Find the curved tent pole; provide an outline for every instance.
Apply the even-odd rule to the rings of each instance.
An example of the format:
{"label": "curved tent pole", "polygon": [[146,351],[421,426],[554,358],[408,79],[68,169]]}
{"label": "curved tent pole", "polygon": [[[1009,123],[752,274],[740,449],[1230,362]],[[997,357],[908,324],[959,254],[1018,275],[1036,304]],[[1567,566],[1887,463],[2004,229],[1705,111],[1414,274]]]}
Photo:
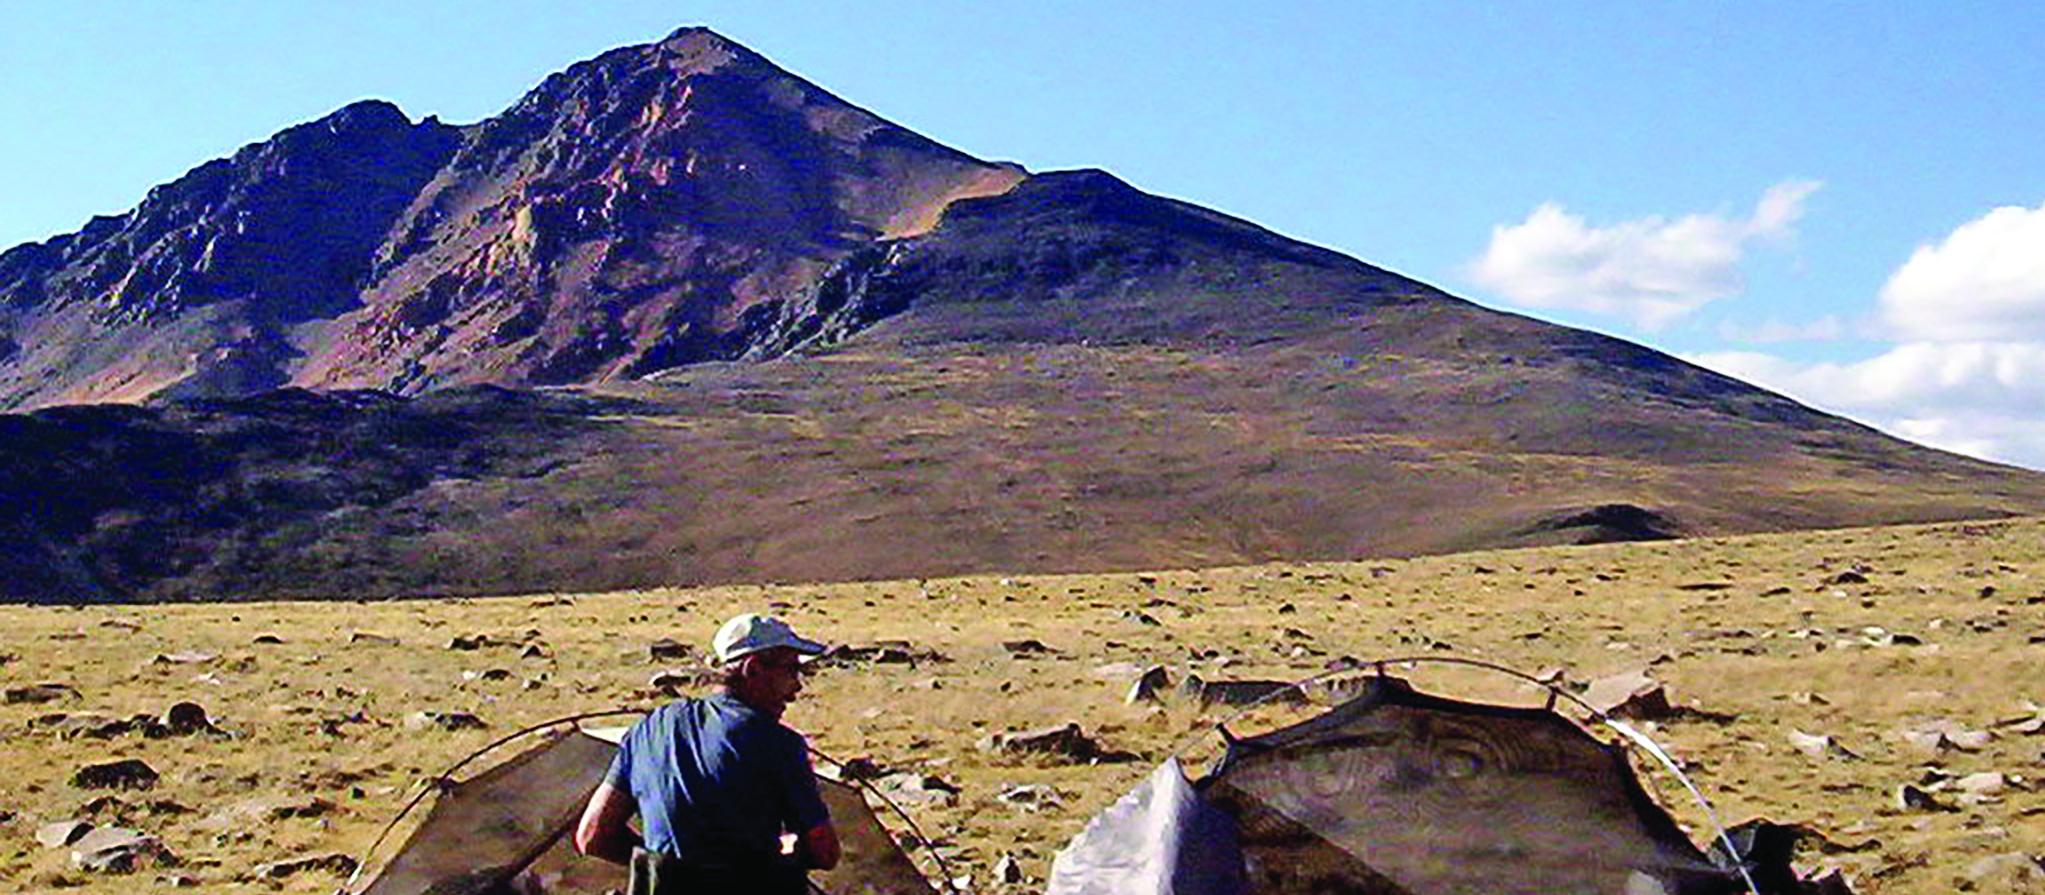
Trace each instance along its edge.
{"label": "curved tent pole", "polygon": [[[930,855],[938,867],[945,890],[952,895],[962,895],[952,881],[952,872],[942,855],[912,817],[896,803],[865,779],[851,780],[864,792],[876,798],[906,825],[909,831]],[[812,746],[808,750],[814,755],[828,762],[841,772],[840,780],[844,781],[843,771],[845,766],[843,762]]]}
{"label": "curved tent pole", "polygon": [[[1666,751],[1643,733],[1591,705],[1586,701],[1554,684],[1509,667],[1488,661],[1455,656],[1420,655],[1377,659],[1366,662],[1355,662],[1314,674],[1252,700],[1215,723],[1214,728],[1226,742],[1233,743],[1236,739],[1225,726],[1282,695],[1290,693],[1304,694],[1306,687],[1332,677],[1367,670],[1385,678],[1387,665],[1443,664],[1477,668],[1503,674],[1547,691],[1547,706],[1551,711],[1557,697],[1568,700],[1589,713],[1592,719],[1612,729],[1629,743],[1640,748],[1674,776],[1696,800],[1752,895],[1762,895],[1743,862],[1737,860],[1738,850],[1718,818],[1717,813],[1703,793],[1682,771]],[[1172,753],[1175,757],[1191,741],[1190,737],[1181,740]]]}
{"label": "curved tent pole", "polygon": [[[502,736],[476,749],[437,775],[429,779],[380,832],[362,853],[356,867],[335,895],[350,892],[369,865],[369,859],[405,817],[423,801],[427,795],[451,783],[453,775],[480,757],[519,738],[568,723],[581,729],[581,722],[596,718],[645,714],[642,709],[614,709],[577,714],[537,723]],[[945,890],[952,895],[961,895],[951,879],[951,870],[940,853],[910,815],[896,803],[865,780],[856,780],[859,789],[876,798],[899,818],[929,853],[939,869]],[[811,752],[842,771],[843,762],[811,746]]]}
{"label": "curved tent pole", "polygon": [[451,784],[453,775],[483,755],[521,737],[564,724],[574,724],[579,730],[581,721],[596,718],[645,713],[641,709],[613,709],[567,716],[535,724],[504,735],[473,751],[427,781],[381,831],[362,853],[355,869],[335,895],[350,892],[369,865],[369,859],[404,818],[430,794]]}

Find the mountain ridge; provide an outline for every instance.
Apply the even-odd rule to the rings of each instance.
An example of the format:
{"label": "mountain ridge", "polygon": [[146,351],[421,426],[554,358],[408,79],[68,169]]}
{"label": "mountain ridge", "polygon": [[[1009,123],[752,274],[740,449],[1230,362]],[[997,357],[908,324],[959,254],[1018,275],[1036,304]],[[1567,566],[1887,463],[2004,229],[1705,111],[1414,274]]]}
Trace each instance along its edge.
{"label": "mountain ridge", "polygon": [[[455,594],[998,572],[1089,571],[1400,555],[1520,545],[2045,514],[2045,475],[1921,448],[1635,343],[1482,307],[1423,283],[1199,205],[1148,194],[1099,169],[1037,173],[964,155],[854,106],[707,31],[683,29],[663,41],[613,50],[547,78],[502,115],[461,127],[410,119],[389,103],[360,102],[158,187],[134,212],[0,255],[0,406],[32,412],[0,416],[0,598],[43,601]],[[148,402],[140,409],[66,407],[75,401]]]}

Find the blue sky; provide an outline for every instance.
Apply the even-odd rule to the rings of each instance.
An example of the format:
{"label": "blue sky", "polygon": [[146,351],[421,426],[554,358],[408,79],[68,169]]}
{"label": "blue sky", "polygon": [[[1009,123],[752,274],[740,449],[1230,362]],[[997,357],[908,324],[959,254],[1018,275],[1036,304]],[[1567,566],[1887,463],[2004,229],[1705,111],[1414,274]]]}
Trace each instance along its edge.
{"label": "blue sky", "polygon": [[551,72],[615,46],[654,40],[681,24],[706,24],[854,103],[962,150],[1043,170],[1100,166],[1149,191],[1185,198],[1425,280],[1482,303],[1633,338],[1923,442],[2045,469],[2045,106],[2045,9],[2033,3],[1855,4],[1453,3],[944,3],[436,2],[124,2],[5,0],[0,10],[0,208],[0,247],[76,229],[91,215],[118,213],[194,165],[365,96],[459,123],[494,115]]}

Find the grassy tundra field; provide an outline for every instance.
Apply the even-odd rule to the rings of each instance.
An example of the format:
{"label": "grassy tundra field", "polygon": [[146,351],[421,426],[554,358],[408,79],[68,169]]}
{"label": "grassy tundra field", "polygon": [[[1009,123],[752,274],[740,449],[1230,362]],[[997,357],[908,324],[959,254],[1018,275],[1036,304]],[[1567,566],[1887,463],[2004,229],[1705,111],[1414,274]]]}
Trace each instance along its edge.
{"label": "grassy tundra field", "polygon": [[[1305,677],[1340,656],[1461,655],[1532,669],[1563,668],[1572,682],[1648,666],[1678,704],[1703,709],[1653,726],[1732,822],[1758,816],[1811,825],[1835,845],[1805,863],[1842,867],[1859,892],[2029,891],[2036,875],[2010,854],[2045,854],[2045,736],[2035,721],[2045,698],[2045,519],[1450,555],[1408,560],[1019,578],[990,577],[426,601],[0,608],[0,678],[14,695],[0,710],[0,890],[124,892],[188,885],[212,892],[332,892],[341,876],[320,867],[256,879],[263,863],[362,850],[425,776],[499,735],[552,716],[660,701],[648,678],[692,660],[650,656],[654,641],[674,637],[699,655],[719,620],[737,611],[772,608],[809,634],[849,646],[907,640],[914,662],[859,662],[816,673],[787,718],[826,752],[935,776],[958,787],[955,800],[904,803],[976,891],[1039,891],[1053,853],[1091,816],[1176,748],[1210,755],[1217,708],[1127,705],[1121,697],[1140,667],[1157,664],[1212,679]],[[111,877],[71,868],[68,849],[37,844],[39,827],[77,817],[160,836],[178,863]],[[990,733],[1070,722],[1134,761],[1093,764],[991,754],[975,745]],[[163,711],[189,699],[232,736],[92,735],[96,723]],[[161,776],[150,789],[87,790],[71,780],[81,765],[139,758]],[[1407,674],[1420,688],[1454,695],[1534,702],[1504,683],[1423,666]],[[473,713],[486,727],[449,731],[407,720],[420,711]],[[1697,820],[1667,775],[1647,773],[1648,786],[1694,831]],[[1922,783],[1942,808],[1899,808],[1897,788]],[[1004,854],[1016,857],[1027,881],[1003,886],[990,871]],[[1845,751],[1799,748],[1795,734],[1830,736]],[[2000,787],[1978,776],[1967,793],[1951,778],[2001,771]],[[1016,654],[1006,643],[1039,640],[1049,652]],[[1908,734],[1944,726],[1944,746]]]}

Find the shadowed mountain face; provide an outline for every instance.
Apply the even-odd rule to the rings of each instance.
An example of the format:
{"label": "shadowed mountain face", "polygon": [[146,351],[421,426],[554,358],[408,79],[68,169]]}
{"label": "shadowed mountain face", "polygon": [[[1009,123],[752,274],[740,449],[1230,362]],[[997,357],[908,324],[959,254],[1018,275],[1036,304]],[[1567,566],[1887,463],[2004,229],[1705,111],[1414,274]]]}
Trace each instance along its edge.
{"label": "shadowed mountain face", "polygon": [[103,401],[135,401],[157,395],[241,393],[280,385],[298,353],[290,334],[298,325],[331,318],[359,304],[358,286],[387,229],[455,148],[457,130],[431,120],[415,125],[389,104],[364,101],[203,166],[152,192],[138,207],[122,216],[97,218],[76,233],[0,252],[0,407]]}
{"label": "shadowed mountain face", "polygon": [[148,400],[148,406],[57,407],[0,418],[0,598],[39,601],[455,594],[751,581],[906,577],[988,571],[1074,571],[1342,558],[2045,512],[2045,476],[1915,447],[1635,344],[1480,308],[1414,281],[1195,206],[1148,195],[1097,170],[1036,174],[972,159],[876,119],[701,29],[610,53],[550,78],[506,114],[466,128],[409,123],[391,106],[363,103],[192,172],[122,217],[0,255],[0,400],[20,409],[70,401]]}

